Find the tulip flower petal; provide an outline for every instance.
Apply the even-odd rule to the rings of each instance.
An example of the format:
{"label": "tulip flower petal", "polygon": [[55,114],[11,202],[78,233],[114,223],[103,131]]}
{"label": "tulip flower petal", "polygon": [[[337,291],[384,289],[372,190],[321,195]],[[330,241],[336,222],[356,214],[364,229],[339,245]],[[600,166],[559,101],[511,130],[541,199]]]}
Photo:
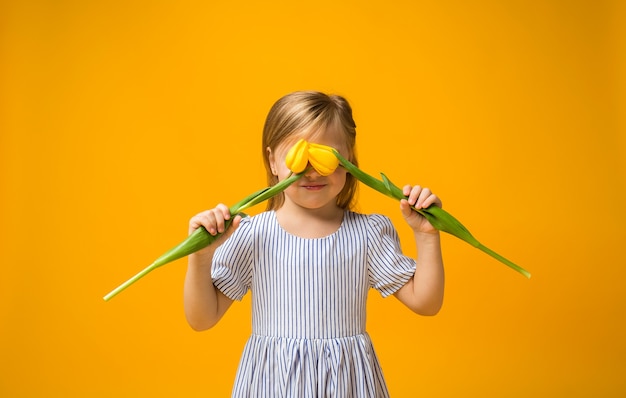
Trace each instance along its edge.
{"label": "tulip flower petal", "polygon": [[334,154],[334,148],[325,145],[310,143],[301,138],[295,145],[291,147],[286,156],[285,161],[286,166],[294,173],[299,173],[305,169],[308,163],[322,176],[327,176],[333,173],[337,168],[339,161]]}
{"label": "tulip flower petal", "polygon": [[333,173],[338,166],[339,162],[338,158],[334,155],[333,148],[326,146],[313,144],[309,144],[308,155],[309,153],[309,161],[314,169],[322,176],[327,176]]}
{"label": "tulip flower petal", "polygon": [[286,166],[293,172],[297,174],[303,171],[306,167],[308,163],[308,149],[309,145],[306,140],[300,139],[295,145],[291,147],[286,156],[285,161]]}

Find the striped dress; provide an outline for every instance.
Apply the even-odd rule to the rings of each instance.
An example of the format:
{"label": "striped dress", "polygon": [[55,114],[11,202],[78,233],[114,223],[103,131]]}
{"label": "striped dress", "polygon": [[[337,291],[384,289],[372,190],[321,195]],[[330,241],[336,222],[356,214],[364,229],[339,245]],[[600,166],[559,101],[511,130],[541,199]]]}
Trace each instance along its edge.
{"label": "striped dress", "polygon": [[389,219],[381,215],[365,215],[347,211],[337,232],[323,238],[307,239],[291,235],[280,227],[272,210],[243,220],[238,229],[215,253],[212,270],[213,282],[226,296],[240,301],[249,289],[252,294],[252,334],[244,348],[233,390],[232,397],[387,397],[388,393],[381,369],[369,336],[366,332],[366,300],[369,288],[375,288],[385,297],[395,292],[411,278],[415,270],[415,261],[401,253],[397,233]]}

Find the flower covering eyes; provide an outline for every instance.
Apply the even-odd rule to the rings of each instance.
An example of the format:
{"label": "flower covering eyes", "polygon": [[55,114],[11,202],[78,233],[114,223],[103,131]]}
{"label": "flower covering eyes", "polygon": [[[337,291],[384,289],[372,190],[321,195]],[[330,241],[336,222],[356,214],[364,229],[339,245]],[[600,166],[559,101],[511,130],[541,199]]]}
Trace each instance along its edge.
{"label": "flower covering eyes", "polygon": [[305,170],[309,163],[321,176],[327,176],[333,173],[339,165],[339,161],[335,154],[335,149],[329,146],[318,144],[310,143],[301,138],[288,152],[285,159],[286,166],[294,173],[298,174]]}
{"label": "flower covering eyes", "polygon": [[[401,189],[392,183],[382,172],[381,181],[364,172],[345,158],[334,148],[324,145],[309,143],[301,138],[288,152],[285,160],[287,167],[294,173],[287,178],[275,185],[253,193],[230,208],[231,215],[238,214],[245,216],[242,211],[266,200],[281,192],[304,175],[304,171],[309,163],[321,176],[327,176],[333,173],[340,163],[352,176],[375,190],[389,197],[400,200],[406,198]],[[531,278],[529,272],[480,243],[459,221],[446,211],[439,207],[432,205],[425,209],[413,209],[426,218],[437,229],[450,234],[466,242],[527,277]],[[202,227],[197,229],[182,242],[162,255],[150,265],[103,297],[107,301],[156,268],[197,251],[213,243],[221,233],[217,235],[211,235]],[[226,226],[230,225],[232,218],[226,222]]]}

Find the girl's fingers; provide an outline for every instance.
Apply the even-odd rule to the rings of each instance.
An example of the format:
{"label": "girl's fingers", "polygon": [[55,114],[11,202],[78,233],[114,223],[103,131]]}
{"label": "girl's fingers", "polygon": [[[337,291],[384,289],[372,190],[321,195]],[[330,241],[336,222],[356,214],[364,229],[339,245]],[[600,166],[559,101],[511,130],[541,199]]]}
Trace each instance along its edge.
{"label": "girl's fingers", "polygon": [[197,214],[190,219],[189,226],[190,232],[202,226],[208,222],[206,221],[207,217],[206,212],[205,212]]}
{"label": "girl's fingers", "polygon": [[431,194],[430,190],[427,188],[420,188],[419,192],[417,195],[417,199],[414,206],[419,209],[423,208],[424,207],[424,203],[426,200]]}
{"label": "girl's fingers", "polygon": [[442,207],[442,203],[438,196],[432,194],[424,201],[423,206],[423,208],[427,208],[432,205],[434,205],[438,207]]}
{"label": "girl's fingers", "polygon": [[442,205],[441,201],[438,196],[434,194],[427,188],[426,188],[421,192],[420,196],[421,200],[417,201],[420,203],[420,208],[427,208],[432,205],[439,207],[443,206]]}
{"label": "girl's fingers", "polygon": [[228,239],[233,232],[237,229],[239,225],[241,220],[241,216],[240,215],[236,215],[233,219],[233,221],[229,228],[226,230],[223,236],[223,239]]}
{"label": "girl's fingers", "polygon": [[215,210],[219,211],[222,215],[225,220],[231,219],[230,218],[230,213],[229,208],[225,205],[220,203],[216,206]]}
{"label": "girl's fingers", "polygon": [[230,214],[229,210],[227,206],[223,204],[218,204],[218,205],[214,210],[215,219],[217,223],[217,232],[219,233],[223,233],[225,229],[225,220],[231,219],[230,218]]}
{"label": "girl's fingers", "polygon": [[403,186],[403,193],[407,198],[408,203],[418,209],[426,208],[433,204],[441,207],[441,202],[437,196],[433,194],[429,188],[423,188],[418,185],[414,186],[408,185]]}
{"label": "girl's fingers", "polygon": [[415,206],[418,200],[420,192],[421,192],[421,188],[418,184],[417,186],[405,185],[403,189],[403,194],[408,197],[407,198],[408,203],[412,206]]}
{"label": "girl's fingers", "polygon": [[195,227],[198,228],[201,226],[205,228],[210,234],[215,235],[217,232],[217,222],[216,217],[213,210],[209,210],[204,212],[203,212],[194,217],[194,224],[198,226]]}
{"label": "girl's fingers", "polygon": [[230,219],[230,213],[228,207],[222,204],[219,204],[213,209],[202,212],[195,216],[190,221],[190,232],[202,226],[212,235],[224,232],[225,228],[225,220]]}
{"label": "girl's fingers", "polygon": [[402,215],[406,218],[410,216],[412,212],[412,210],[409,203],[406,199],[402,199],[401,201],[400,199],[400,208]]}

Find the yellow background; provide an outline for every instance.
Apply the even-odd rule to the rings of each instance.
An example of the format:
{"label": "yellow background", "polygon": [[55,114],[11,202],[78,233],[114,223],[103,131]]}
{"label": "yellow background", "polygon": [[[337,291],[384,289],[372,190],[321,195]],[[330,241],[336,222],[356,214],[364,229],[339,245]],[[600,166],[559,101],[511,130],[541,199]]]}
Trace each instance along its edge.
{"label": "yellow background", "polygon": [[[440,315],[430,318],[416,317],[394,300],[371,294],[368,324],[393,397],[460,397],[614,397],[626,395],[625,192],[625,3],[621,1],[401,1],[371,2],[324,0],[315,2],[273,1],[49,1],[0,2],[0,212],[0,396],[7,397],[193,397],[228,396],[243,345],[250,331],[249,297],[233,307],[216,329],[199,334],[187,327],[182,310],[182,284],[186,266],[183,259],[157,270],[107,303],[101,297],[185,237],[190,216],[221,201],[230,204],[265,185],[260,143],[263,121],[273,101],[293,90],[314,89],[346,95],[355,109],[361,167],[370,173],[385,172],[394,182],[427,184],[443,198],[445,208],[460,219],[482,242],[533,272],[529,280],[447,234],[443,239],[447,272],[446,302]],[[396,222],[406,252],[415,254],[408,229],[400,220],[396,203],[362,187],[360,211],[388,214]]]}

